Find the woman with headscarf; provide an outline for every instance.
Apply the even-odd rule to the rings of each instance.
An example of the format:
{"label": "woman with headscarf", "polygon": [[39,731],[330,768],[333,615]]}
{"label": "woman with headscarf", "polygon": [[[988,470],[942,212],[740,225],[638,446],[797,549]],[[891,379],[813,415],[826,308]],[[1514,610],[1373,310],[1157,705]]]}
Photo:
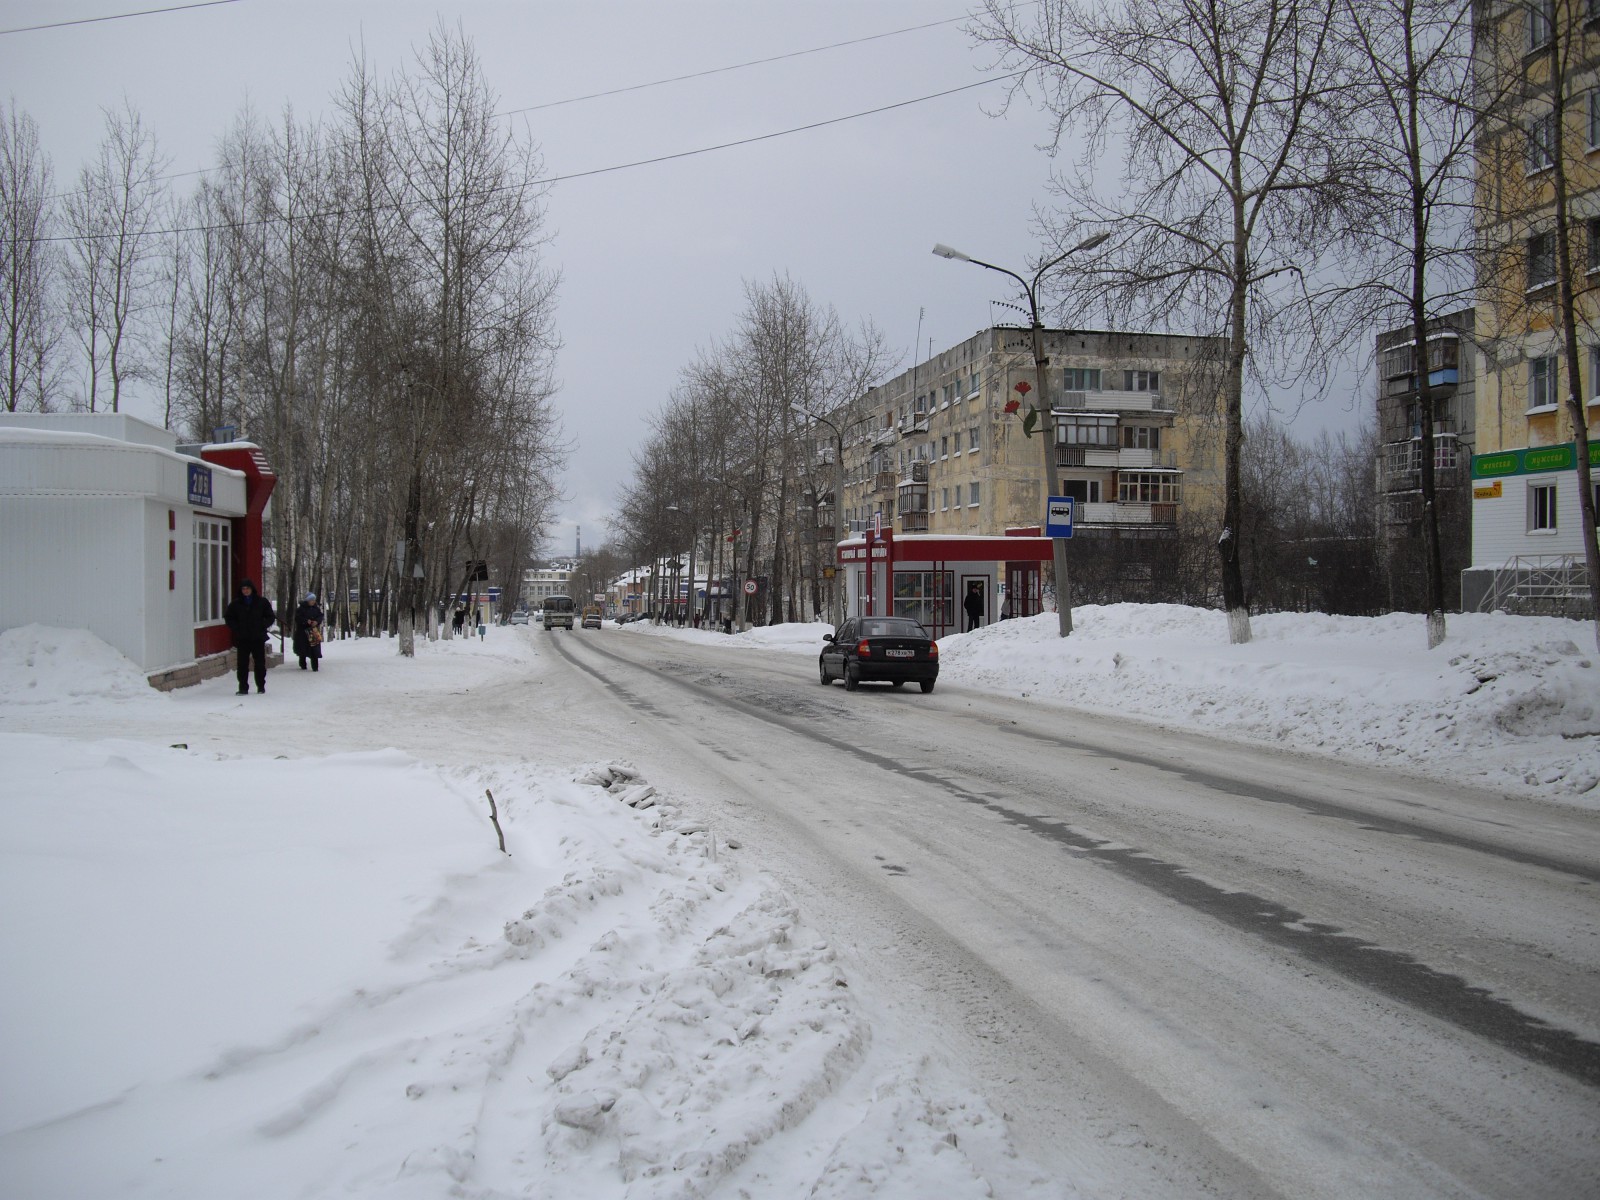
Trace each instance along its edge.
{"label": "woman with headscarf", "polygon": [[301,670],[306,670],[309,661],[311,671],[317,671],[322,651],[324,612],[317,602],[317,595],[309,591],[295,610],[293,629],[293,646]]}

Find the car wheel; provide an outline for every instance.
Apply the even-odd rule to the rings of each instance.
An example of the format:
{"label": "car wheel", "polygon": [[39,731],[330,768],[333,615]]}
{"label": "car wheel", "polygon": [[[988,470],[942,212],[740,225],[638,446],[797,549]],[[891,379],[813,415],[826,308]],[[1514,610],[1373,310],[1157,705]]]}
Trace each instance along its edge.
{"label": "car wheel", "polygon": [[920,682],[920,686],[922,693],[927,694],[933,692],[935,685],[935,681],[931,680],[925,680]]}
{"label": "car wheel", "polygon": [[858,668],[853,664],[845,668],[844,684],[847,691],[857,691],[860,681]]}
{"label": "car wheel", "polygon": [[819,660],[819,677],[821,685],[826,686],[830,685],[831,680],[825,663]]}
{"label": "car wheel", "polygon": [[896,689],[903,687],[904,681],[897,680],[892,682],[892,687]]}

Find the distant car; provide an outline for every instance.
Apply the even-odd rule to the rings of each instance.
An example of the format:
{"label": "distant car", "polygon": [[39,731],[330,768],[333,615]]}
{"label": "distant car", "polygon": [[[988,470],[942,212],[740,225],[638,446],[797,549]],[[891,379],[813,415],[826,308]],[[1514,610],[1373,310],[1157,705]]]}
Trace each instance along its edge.
{"label": "distant car", "polygon": [[855,691],[861,682],[874,681],[888,682],[897,688],[908,682],[916,681],[924,694],[934,690],[939,668],[937,644],[921,624],[908,618],[884,617],[862,617],[847,620],[834,632],[823,635],[825,644],[819,656],[819,679],[824,687],[836,679],[843,679],[847,691]]}
{"label": "distant car", "polygon": [[522,611],[515,611],[510,614],[509,620],[509,624],[514,625],[525,625],[529,624],[529,613]]}
{"label": "distant car", "polygon": [[583,610],[581,621],[581,629],[600,629],[602,625],[602,618],[601,611],[597,608],[590,607]]}

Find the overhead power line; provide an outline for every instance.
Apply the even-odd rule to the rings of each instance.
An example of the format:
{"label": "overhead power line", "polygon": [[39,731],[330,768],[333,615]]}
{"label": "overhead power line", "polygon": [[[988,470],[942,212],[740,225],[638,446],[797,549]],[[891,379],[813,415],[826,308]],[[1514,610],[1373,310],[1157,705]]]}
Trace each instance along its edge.
{"label": "overhead power line", "polygon": [[860,44],[968,20],[970,15],[955,17],[772,56],[661,79],[508,110],[497,115],[504,117],[617,95],[715,75]]}
{"label": "overhead power line", "polygon": [[[934,93],[795,127],[685,151],[541,179],[527,180],[469,193],[468,196],[484,196],[521,188],[542,188],[548,185],[698,156],[805,132],[904,108],[982,87],[1019,78],[1024,72],[1020,71],[988,78]],[[264,218],[259,220],[226,222],[150,230],[149,236],[240,230],[281,223],[287,218]],[[391,210],[397,205],[330,209],[308,214],[298,219],[305,220]],[[116,235],[55,235],[34,240],[41,242],[75,242]]]}
{"label": "overhead power line", "polygon": [[22,27],[0,30],[0,36],[68,27],[167,13],[238,3],[242,0],[197,0],[193,3],[93,17],[73,19]]}

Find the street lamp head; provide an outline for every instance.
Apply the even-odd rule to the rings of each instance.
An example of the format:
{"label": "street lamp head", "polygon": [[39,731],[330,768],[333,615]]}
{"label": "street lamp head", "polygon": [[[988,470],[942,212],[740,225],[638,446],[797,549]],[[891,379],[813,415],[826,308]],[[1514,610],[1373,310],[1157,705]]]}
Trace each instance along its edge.
{"label": "street lamp head", "polygon": [[1110,238],[1111,234],[1107,231],[1103,231],[1087,238],[1073,247],[1073,252],[1090,250],[1100,245]]}
{"label": "street lamp head", "polygon": [[940,243],[935,245],[932,252],[942,258],[960,261],[971,261],[970,256],[949,246]]}

